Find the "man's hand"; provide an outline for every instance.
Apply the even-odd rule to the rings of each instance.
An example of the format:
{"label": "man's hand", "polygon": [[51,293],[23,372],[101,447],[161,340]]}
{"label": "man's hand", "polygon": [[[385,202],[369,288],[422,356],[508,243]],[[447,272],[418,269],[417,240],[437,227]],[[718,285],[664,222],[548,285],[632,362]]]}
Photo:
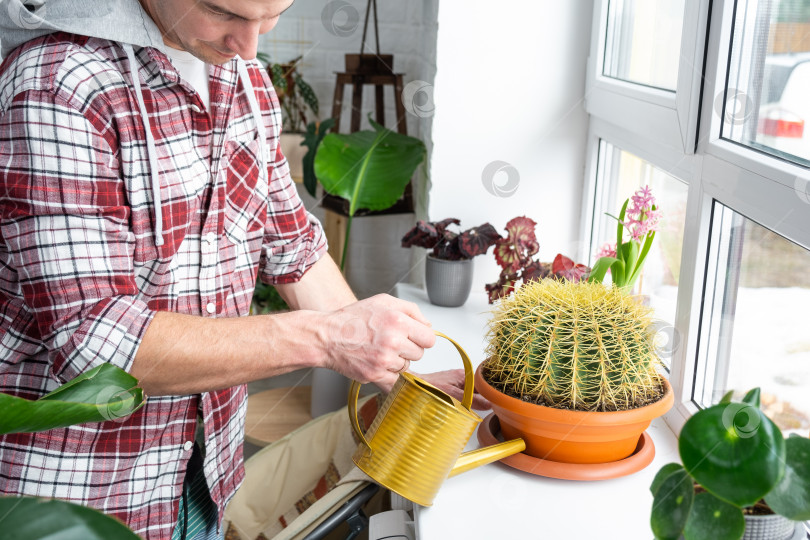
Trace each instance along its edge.
{"label": "man's hand", "polygon": [[[463,368],[444,371],[426,374],[414,374],[422,379],[445,392],[460,401],[462,401],[465,382],[465,374]],[[476,410],[488,410],[492,408],[492,404],[485,398],[476,391],[473,396],[472,408]]]}
{"label": "man's hand", "polygon": [[428,320],[422,315],[416,304],[382,294],[347,305],[332,312],[324,313],[323,324],[319,336],[327,354],[326,367],[363,383],[372,382],[385,391],[389,391],[397,379],[398,373],[407,370],[412,362],[421,359],[425,349],[434,346],[436,338]]}

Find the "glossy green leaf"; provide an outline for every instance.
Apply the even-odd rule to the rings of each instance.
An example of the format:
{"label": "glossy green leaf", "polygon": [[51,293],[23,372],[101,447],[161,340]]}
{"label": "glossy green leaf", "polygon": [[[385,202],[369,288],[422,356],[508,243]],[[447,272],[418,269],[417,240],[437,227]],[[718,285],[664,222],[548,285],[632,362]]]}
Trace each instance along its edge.
{"label": "glossy green leaf", "polygon": [[798,521],[810,520],[810,439],[793,435],[785,441],[786,452],[785,457],[786,468],[783,478],[765,498],[766,503],[777,513],[790,519]]}
{"label": "glossy green leaf", "polygon": [[358,209],[383,210],[393,206],[402,196],[405,189],[418,165],[424,161],[426,154],[425,145],[418,139],[391,131],[369,119],[375,131],[362,131],[350,134],[328,134],[321,143],[315,157],[315,174],[328,193],[348,199],[350,206],[349,215],[353,216]]}
{"label": "glossy green leaf", "polygon": [[137,386],[137,380],[126,372],[110,364],[104,364],[81,375],[38,400],[29,400],[6,394],[0,394],[0,434],[41,431],[76,424],[118,419],[127,416],[142,406],[144,402],[143,390]]}
{"label": "glossy green leaf", "polygon": [[11,540],[139,540],[139,537],[118,520],[93,509],[58,500],[50,500],[26,497],[0,497],[0,525],[3,539]]}
{"label": "glossy green leaf", "polygon": [[696,495],[684,531],[684,539],[689,540],[739,540],[743,536],[745,529],[745,520],[741,509],[721,500],[709,493],[705,492]]}
{"label": "glossy green leaf", "polygon": [[335,121],[332,117],[319,123],[315,122],[309,122],[306,133],[304,137],[303,145],[307,146],[308,150],[302,160],[303,170],[303,182],[306,190],[312,197],[316,197],[317,179],[314,167],[315,157],[318,148],[323,139],[334,125]]}
{"label": "glossy green leaf", "polygon": [[656,539],[663,540],[676,540],[680,537],[688,519],[693,502],[694,494],[694,485],[690,476],[680,465],[670,464],[661,469],[653,482],[654,498],[650,521],[651,527]]}
{"label": "glossy green leaf", "polygon": [[753,389],[746,393],[742,400],[743,403],[746,403],[758,408],[760,407],[760,388],[757,387]]}
{"label": "glossy green leaf", "polygon": [[651,494],[655,495],[665,479],[674,472],[684,470],[683,466],[678,463],[670,463],[663,466],[656,474],[650,487]]}
{"label": "glossy green leaf", "polygon": [[770,491],[781,478],[784,470],[785,443],[780,431],[758,408],[742,403],[718,404],[698,412],[687,421],[680,434],[679,443],[680,455],[685,468],[697,482],[721,499],[740,507],[752,505]]}
{"label": "glossy green leaf", "polygon": [[602,257],[597,260],[589,274],[588,281],[593,282],[601,283],[612,264],[619,260],[615,258],[605,256],[607,257]]}
{"label": "glossy green leaf", "polygon": [[729,390],[721,399],[718,404],[724,404],[731,403],[733,396],[734,392],[733,390]]}

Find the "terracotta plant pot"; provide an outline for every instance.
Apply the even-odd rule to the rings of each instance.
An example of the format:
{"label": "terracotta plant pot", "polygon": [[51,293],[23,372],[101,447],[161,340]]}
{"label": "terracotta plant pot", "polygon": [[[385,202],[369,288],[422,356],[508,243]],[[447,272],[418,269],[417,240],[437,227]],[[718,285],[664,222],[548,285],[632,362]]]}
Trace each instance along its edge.
{"label": "terracotta plant pot", "polygon": [[652,420],[668,411],[674,403],[674,393],[666,380],[666,393],[658,402],[632,410],[609,412],[587,412],[558,409],[528,403],[502,393],[490,385],[482,375],[483,363],[475,372],[475,389],[493,404],[493,409],[500,422],[501,432],[506,440],[519,437],[524,439],[527,446],[525,453],[534,457],[558,462],[587,464],[612,462],[626,458],[634,452],[641,436]]}

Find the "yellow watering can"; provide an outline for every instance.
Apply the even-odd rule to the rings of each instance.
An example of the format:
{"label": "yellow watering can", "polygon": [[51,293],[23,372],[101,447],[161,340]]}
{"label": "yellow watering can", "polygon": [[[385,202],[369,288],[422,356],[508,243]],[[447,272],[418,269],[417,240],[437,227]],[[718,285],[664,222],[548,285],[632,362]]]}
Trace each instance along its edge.
{"label": "yellow watering can", "polygon": [[444,334],[436,332],[437,336],[447,339],[456,347],[463,360],[465,372],[465,385],[462,403],[423,380],[409,373],[400,373],[397,381],[365,435],[361,430],[357,416],[357,401],[361,384],[354,380],[350,389],[348,409],[353,430],[360,442],[353,458],[354,463],[364,472],[381,485],[422,506],[430,506],[442,483],[446,478],[523,451],[526,443],[520,438],[461,454],[481,418],[471,410],[474,388],[473,368],[468,356],[459,344]]}

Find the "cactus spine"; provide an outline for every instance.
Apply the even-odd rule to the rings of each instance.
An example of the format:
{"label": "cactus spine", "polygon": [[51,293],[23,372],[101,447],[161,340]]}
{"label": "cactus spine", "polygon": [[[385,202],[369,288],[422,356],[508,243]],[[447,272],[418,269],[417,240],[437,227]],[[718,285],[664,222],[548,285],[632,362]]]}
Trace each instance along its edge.
{"label": "cactus spine", "polygon": [[656,351],[650,309],[640,304],[617,288],[586,282],[576,283],[547,279],[528,283],[517,290],[513,296],[503,299],[490,323],[488,354],[484,373],[487,380],[500,390],[528,401],[556,408],[590,411],[626,410],[648,404],[658,399],[663,384],[658,369],[661,363]]}

